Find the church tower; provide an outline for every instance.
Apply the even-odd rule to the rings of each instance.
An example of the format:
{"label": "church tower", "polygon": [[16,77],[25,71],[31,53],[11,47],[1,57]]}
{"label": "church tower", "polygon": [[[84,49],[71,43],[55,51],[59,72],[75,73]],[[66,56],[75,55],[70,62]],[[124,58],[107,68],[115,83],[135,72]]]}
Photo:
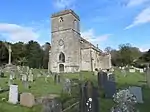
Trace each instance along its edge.
{"label": "church tower", "polygon": [[53,72],[61,73],[62,72],[76,72],[80,71],[80,23],[79,25],[80,20],[79,17],[74,11],[70,10],[66,10],[59,12],[52,15],[51,20],[51,43],[50,62],[50,70]]}

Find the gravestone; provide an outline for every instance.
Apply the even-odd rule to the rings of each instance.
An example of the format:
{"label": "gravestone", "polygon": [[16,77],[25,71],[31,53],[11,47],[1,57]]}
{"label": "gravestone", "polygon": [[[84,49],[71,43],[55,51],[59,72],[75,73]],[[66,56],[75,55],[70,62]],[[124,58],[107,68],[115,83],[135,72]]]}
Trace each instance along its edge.
{"label": "gravestone", "polygon": [[18,85],[10,85],[9,94],[9,98],[8,102],[9,102],[13,104],[17,104],[18,102]]}
{"label": "gravestone", "polygon": [[57,79],[57,83],[58,83],[62,82],[60,81],[61,79],[60,78],[60,74],[58,74]]}
{"label": "gravestone", "polygon": [[11,72],[10,75],[9,80],[13,80],[13,74]]}
{"label": "gravestone", "polygon": [[9,76],[9,78],[8,85],[12,85],[13,81],[13,76],[12,71]]}
{"label": "gravestone", "polygon": [[124,77],[126,77],[127,74],[125,69],[121,71]]}
{"label": "gravestone", "polygon": [[97,76],[98,75],[98,71],[97,68],[94,72],[94,75]]}
{"label": "gravestone", "polygon": [[39,72],[37,75],[38,78],[42,76],[41,75]]}
{"label": "gravestone", "polygon": [[30,93],[22,93],[20,96],[20,104],[23,106],[29,107],[33,107],[35,104],[35,100],[34,96]]}
{"label": "gravestone", "polygon": [[57,81],[57,74],[54,74],[54,82],[56,85]]}
{"label": "gravestone", "polygon": [[55,73],[54,76],[54,83],[56,84],[60,83],[60,74]]}
{"label": "gravestone", "polygon": [[135,73],[135,69],[129,69],[130,74],[131,73]]}
{"label": "gravestone", "polygon": [[108,81],[112,81],[115,82],[115,75],[113,74],[109,74],[108,77]]}
{"label": "gravestone", "polygon": [[63,86],[63,92],[70,94],[71,94],[71,83],[70,79],[65,79]]}
{"label": "gravestone", "polygon": [[0,77],[3,78],[4,78],[4,72],[2,71],[0,71]]}
{"label": "gravestone", "polygon": [[28,78],[26,74],[22,74],[22,80],[24,87],[28,89],[29,88],[28,79]]}
{"label": "gravestone", "polygon": [[107,81],[104,88],[105,93],[105,97],[108,98],[113,98],[113,96],[116,92],[116,83],[112,81]]}
{"label": "gravestone", "polygon": [[79,108],[80,112],[99,112],[99,106],[98,93],[97,91],[98,89],[94,87],[92,82],[91,81],[87,81],[86,83],[81,85],[80,94],[80,99]]}
{"label": "gravestone", "polygon": [[56,99],[44,99],[43,102],[43,111],[41,112],[62,112],[62,106],[60,102]]}
{"label": "gravestone", "polygon": [[105,84],[107,81],[107,73],[102,71],[101,70],[98,74],[98,84],[100,88],[102,87],[103,89]]}
{"label": "gravestone", "polygon": [[139,69],[140,73],[144,73],[144,70],[143,69]]}
{"label": "gravestone", "polygon": [[143,100],[142,91],[141,87],[131,86],[133,87],[129,87],[129,91],[134,95],[135,95],[138,103],[143,103]]}
{"label": "gravestone", "polygon": [[28,81],[31,82],[35,81],[34,80],[34,77],[32,73],[29,73],[28,77]]}
{"label": "gravestone", "polygon": [[115,76],[114,74],[109,74],[108,79],[105,84],[104,86],[105,96],[107,98],[112,98],[115,93],[116,93],[116,89]]}

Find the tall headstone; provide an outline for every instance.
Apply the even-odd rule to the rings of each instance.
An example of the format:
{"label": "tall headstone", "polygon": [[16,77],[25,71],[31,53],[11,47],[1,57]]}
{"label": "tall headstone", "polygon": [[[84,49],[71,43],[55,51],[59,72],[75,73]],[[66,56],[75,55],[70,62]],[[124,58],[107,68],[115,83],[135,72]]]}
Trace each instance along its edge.
{"label": "tall headstone", "polygon": [[71,94],[71,83],[70,79],[65,79],[63,86],[63,92],[70,94]]}
{"label": "tall headstone", "polygon": [[79,105],[80,111],[81,112],[99,112],[99,107],[98,96],[97,89],[94,87],[92,82],[88,81],[84,84],[82,86],[81,84],[80,95],[81,95],[80,98],[80,105],[79,103],[80,107]]}
{"label": "tall headstone", "polygon": [[100,88],[104,88],[104,86],[108,79],[107,74],[106,72],[100,71],[98,74],[98,84]]}
{"label": "tall headstone", "polygon": [[22,74],[22,80],[24,87],[28,89],[29,88],[28,81],[28,76],[26,74]]}
{"label": "tall headstone", "polygon": [[0,77],[3,78],[4,76],[4,72],[2,71],[0,71]]}
{"label": "tall headstone", "polygon": [[18,85],[10,85],[9,96],[9,100],[7,101],[13,104],[17,104],[18,102]]}
{"label": "tall headstone", "polygon": [[57,74],[55,74],[54,77],[54,82],[56,85],[57,81]]}
{"label": "tall headstone", "polygon": [[105,96],[107,98],[113,98],[113,96],[116,92],[116,86],[115,79],[115,75],[113,74],[109,74],[108,79],[104,86]]}
{"label": "tall headstone", "polygon": [[34,77],[31,69],[29,71],[28,80],[29,82],[33,82],[34,81]]}

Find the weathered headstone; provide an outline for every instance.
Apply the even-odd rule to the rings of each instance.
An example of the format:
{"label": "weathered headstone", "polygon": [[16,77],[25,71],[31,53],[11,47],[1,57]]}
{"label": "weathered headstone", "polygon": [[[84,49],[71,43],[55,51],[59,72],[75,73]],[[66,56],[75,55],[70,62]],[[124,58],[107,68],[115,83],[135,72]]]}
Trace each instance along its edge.
{"label": "weathered headstone", "polygon": [[57,83],[58,83],[62,82],[60,81],[61,79],[60,74],[58,74],[57,79]]}
{"label": "weathered headstone", "polygon": [[55,74],[54,77],[54,82],[55,84],[60,83],[60,74]]}
{"label": "weathered headstone", "polygon": [[139,69],[140,73],[144,73],[144,70],[143,69]]}
{"label": "weathered headstone", "polygon": [[28,81],[31,82],[35,81],[34,80],[34,77],[32,73],[29,73],[28,77]]}
{"label": "weathered headstone", "polygon": [[35,100],[34,96],[30,93],[22,93],[20,96],[20,104],[23,106],[29,107],[33,107],[35,104]]}
{"label": "weathered headstone", "polygon": [[63,92],[70,94],[71,94],[71,83],[70,79],[65,79],[63,86]]}
{"label": "weathered headstone", "polygon": [[0,77],[3,78],[4,76],[4,72],[2,71],[0,71]]}
{"label": "weathered headstone", "polygon": [[97,89],[94,87],[92,82],[88,81],[84,84],[82,86],[81,84],[80,96],[81,94],[80,98],[80,102],[79,106],[80,104],[79,108],[80,112],[99,112],[99,107],[98,96]]}
{"label": "weathered headstone", "polygon": [[129,69],[130,74],[131,73],[135,73],[135,69]]}
{"label": "weathered headstone", "polygon": [[102,71],[101,70],[98,74],[98,83],[99,87],[102,87],[103,88],[108,79],[107,77],[107,73]]}
{"label": "weathered headstone", "polygon": [[105,92],[105,97],[108,98],[113,98],[113,96],[116,92],[116,83],[112,81],[107,81],[105,84],[104,90]]}
{"label": "weathered headstone", "polygon": [[127,74],[125,69],[121,71],[124,77],[126,77]]}
{"label": "weathered headstone", "polygon": [[112,98],[115,93],[116,93],[116,89],[115,76],[114,74],[109,74],[108,76],[108,80],[106,82],[104,86],[105,96],[105,97],[110,98]]}
{"label": "weathered headstone", "polygon": [[22,80],[24,87],[28,89],[29,88],[28,79],[28,78],[26,74],[22,74]]}
{"label": "weathered headstone", "polygon": [[61,104],[58,100],[54,99],[44,99],[43,102],[43,111],[41,112],[62,112],[62,105]]}
{"label": "weathered headstone", "polygon": [[112,81],[115,82],[115,75],[113,74],[109,74],[108,77],[108,81]]}
{"label": "weathered headstone", "polygon": [[56,85],[57,81],[57,74],[55,74],[54,77],[54,82]]}
{"label": "weathered headstone", "polygon": [[18,102],[18,85],[10,85],[9,94],[9,98],[8,102],[9,102],[13,104],[17,104]]}
{"label": "weathered headstone", "polygon": [[134,95],[135,95],[138,103],[143,103],[143,100],[142,91],[141,87],[132,86],[134,87],[129,87],[129,91]]}
{"label": "weathered headstone", "polygon": [[94,72],[94,75],[97,76],[98,75],[98,71],[97,68]]}

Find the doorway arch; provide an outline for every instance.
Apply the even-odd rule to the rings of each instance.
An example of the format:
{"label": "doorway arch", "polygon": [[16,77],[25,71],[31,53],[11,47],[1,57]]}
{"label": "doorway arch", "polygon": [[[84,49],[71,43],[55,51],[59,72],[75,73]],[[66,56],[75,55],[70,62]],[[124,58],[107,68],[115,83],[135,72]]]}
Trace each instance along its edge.
{"label": "doorway arch", "polygon": [[64,72],[64,64],[59,64],[59,72]]}

